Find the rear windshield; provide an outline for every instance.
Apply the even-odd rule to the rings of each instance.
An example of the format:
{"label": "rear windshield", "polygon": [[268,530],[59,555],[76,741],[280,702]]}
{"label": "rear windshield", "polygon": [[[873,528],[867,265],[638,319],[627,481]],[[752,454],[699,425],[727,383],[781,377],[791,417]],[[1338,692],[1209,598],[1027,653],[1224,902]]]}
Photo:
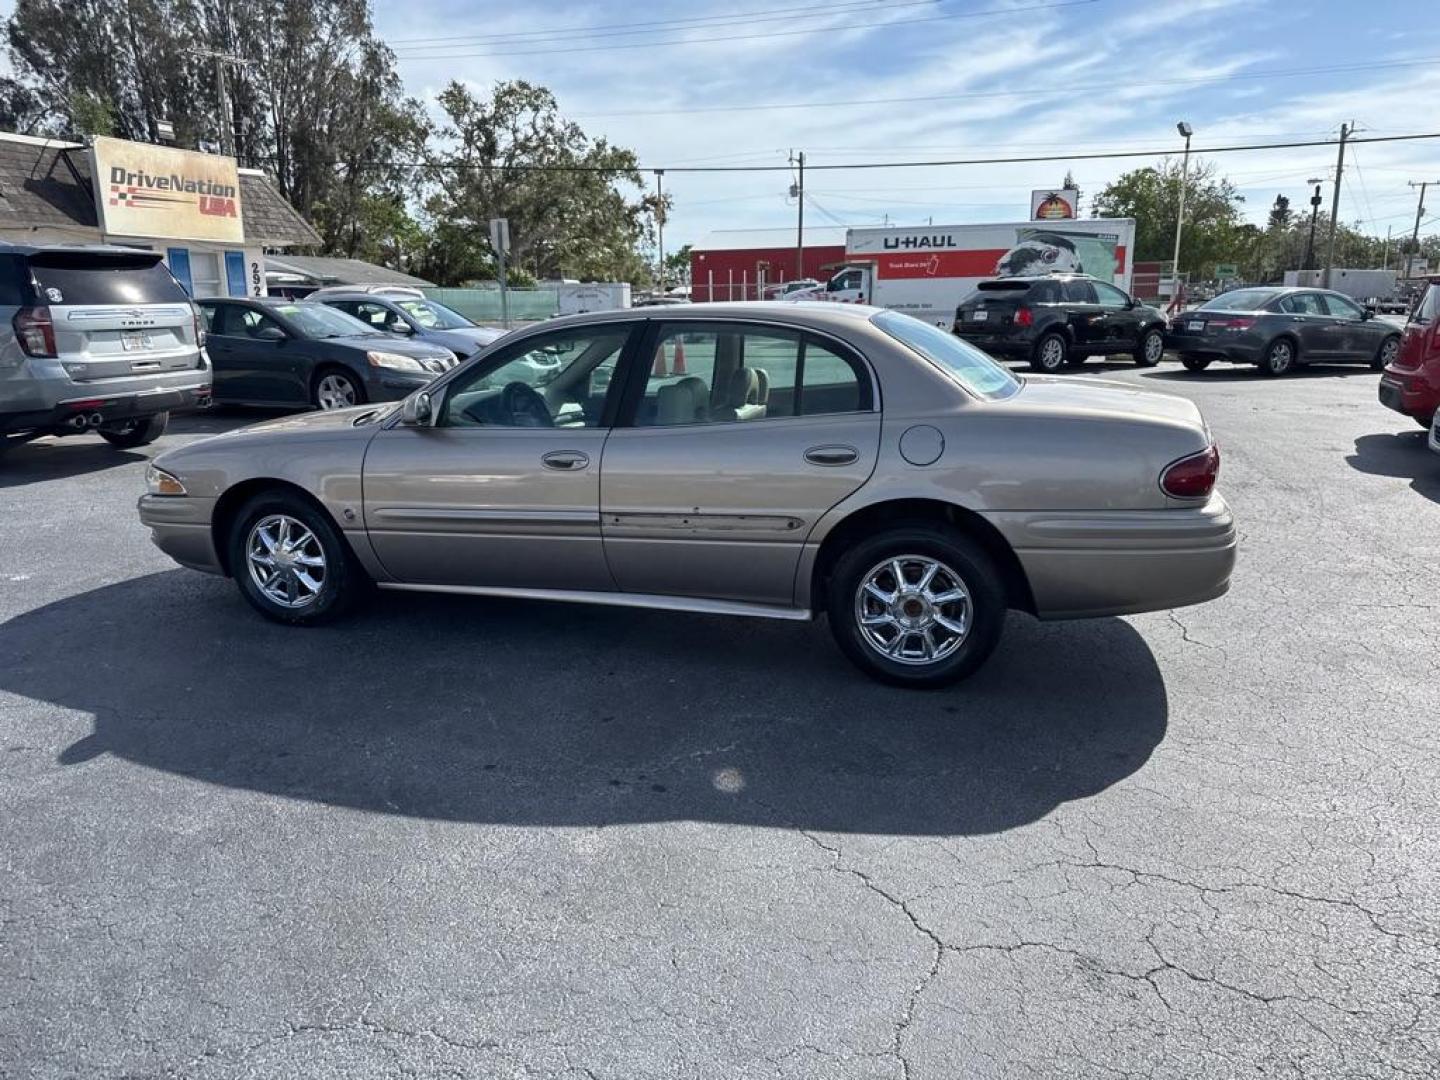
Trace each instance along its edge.
{"label": "rear windshield", "polygon": [[1221,294],[1200,306],[1202,310],[1248,311],[1261,309],[1277,295],[1273,290],[1255,289],[1241,289]]}
{"label": "rear windshield", "polygon": [[29,256],[29,267],[35,283],[38,303],[57,305],[90,304],[135,304],[189,302],[189,296],[155,254],[116,255],[75,252],[41,252]]}
{"label": "rear windshield", "polygon": [[995,400],[1009,397],[1020,390],[1021,383],[1011,372],[984,353],[948,332],[909,316],[892,311],[882,311],[873,317],[873,323],[894,338],[942,368],[958,383],[973,394],[984,399]]}

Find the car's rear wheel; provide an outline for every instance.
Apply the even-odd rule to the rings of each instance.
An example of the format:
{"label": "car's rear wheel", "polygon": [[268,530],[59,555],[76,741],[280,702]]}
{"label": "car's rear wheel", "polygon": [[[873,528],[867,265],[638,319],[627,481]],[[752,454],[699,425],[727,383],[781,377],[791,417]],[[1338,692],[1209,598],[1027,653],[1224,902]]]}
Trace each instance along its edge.
{"label": "car's rear wheel", "polygon": [[1052,332],[1045,335],[1037,342],[1031,360],[1031,365],[1034,370],[1052,374],[1058,372],[1066,366],[1069,361],[1070,350],[1068,342],[1062,334]]}
{"label": "car's rear wheel", "polygon": [[1401,341],[1398,335],[1385,337],[1371,363],[1372,370],[1382,370],[1395,361],[1398,357],[1401,345]]}
{"label": "car's rear wheel", "polygon": [[150,416],[133,418],[104,425],[97,430],[100,436],[113,446],[123,449],[131,449],[152,443],[164,433],[168,425],[169,412],[161,412]]}
{"label": "car's rear wheel", "polygon": [[1258,365],[1259,371],[1270,378],[1289,373],[1295,367],[1297,356],[1293,342],[1287,338],[1279,338],[1269,344]]}
{"label": "car's rear wheel", "polygon": [[941,688],[969,676],[983,664],[998,642],[1006,612],[1005,595],[998,572],[982,548],[955,528],[918,523],[889,529],[855,545],[839,559],[830,577],[827,599],[828,618],[836,642],[849,659],[873,678],[895,685],[916,688]]}
{"label": "car's rear wheel", "polygon": [[1180,359],[1183,367],[1187,370],[1193,372],[1201,372],[1207,369],[1212,362],[1210,358],[1192,355],[1182,355]]}
{"label": "car's rear wheel", "polygon": [[316,409],[331,410],[349,407],[365,403],[367,399],[363,387],[355,376],[341,369],[335,368],[326,368],[319,373],[312,388],[312,403]]}
{"label": "car's rear wheel", "polygon": [[296,493],[276,490],[255,496],[236,515],[228,538],[229,568],[242,594],[260,613],[273,620],[292,625],[311,625],[335,617],[351,604],[363,586],[365,577],[336,526],[326,513]]}
{"label": "car's rear wheel", "polygon": [[1163,357],[1165,348],[1163,332],[1153,328],[1144,333],[1140,339],[1134,357],[1136,364],[1142,367],[1152,367],[1157,365]]}

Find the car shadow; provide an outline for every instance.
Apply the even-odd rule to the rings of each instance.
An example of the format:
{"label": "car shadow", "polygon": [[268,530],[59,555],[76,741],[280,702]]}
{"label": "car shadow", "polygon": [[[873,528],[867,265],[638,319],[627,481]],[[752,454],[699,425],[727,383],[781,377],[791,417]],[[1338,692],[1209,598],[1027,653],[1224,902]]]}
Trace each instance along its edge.
{"label": "car shadow", "polygon": [[1141,635],[1121,619],[1049,624],[1014,615],[1001,648],[981,674],[947,692],[904,691],[871,682],[840,658],[823,626],[549,603],[385,593],[341,623],[305,630],[276,626],[252,613],[229,582],[175,569],[80,594],[0,623],[0,690],[94,715],[94,730],[57,754],[60,765],[76,768],[103,754],[209,783],[380,813],[469,822],[563,826],[690,820],[882,834],[951,835],[990,833],[1034,822],[1064,802],[1092,796],[1140,770],[1166,733],[1168,704],[1161,673]]}
{"label": "car shadow", "polygon": [[5,447],[0,452],[0,489],[15,488],[109,470],[146,460],[148,454],[138,450],[122,450],[111,446],[96,435],[77,435],[58,438],[49,437]]}
{"label": "car shadow", "polygon": [[1422,496],[1440,504],[1440,456],[1428,449],[1428,433],[1420,429],[1399,433],[1378,433],[1362,436],[1355,440],[1355,453],[1346,457],[1347,463],[1357,470],[1368,474],[1410,480],[1412,489]]}
{"label": "car shadow", "polygon": [[1141,372],[1142,378],[1186,382],[1190,381],[1203,382],[1259,381],[1279,383],[1297,380],[1354,376],[1378,376],[1378,373],[1360,364],[1311,364],[1296,368],[1287,374],[1273,378],[1261,375],[1257,367],[1249,365],[1214,364],[1200,372],[1192,372],[1181,367],[1152,369]]}

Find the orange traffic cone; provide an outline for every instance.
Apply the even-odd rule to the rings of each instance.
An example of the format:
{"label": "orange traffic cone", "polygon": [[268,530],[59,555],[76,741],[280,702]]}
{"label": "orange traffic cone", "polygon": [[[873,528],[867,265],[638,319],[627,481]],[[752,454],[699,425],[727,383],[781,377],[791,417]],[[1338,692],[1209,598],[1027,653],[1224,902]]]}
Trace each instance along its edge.
{"label": "orange traffic cone", "polygon": [[687,371],[685,361],[685,356],[682,339],[677,338],[675,344],[673,357],[672,372],[676,375],[686,375]]}
{"label": "orange traffic cone", "polygon": [[652,372],[653,376],[663,377],[667,375],[666,356],[664,342],[658,345],[653,363]]}

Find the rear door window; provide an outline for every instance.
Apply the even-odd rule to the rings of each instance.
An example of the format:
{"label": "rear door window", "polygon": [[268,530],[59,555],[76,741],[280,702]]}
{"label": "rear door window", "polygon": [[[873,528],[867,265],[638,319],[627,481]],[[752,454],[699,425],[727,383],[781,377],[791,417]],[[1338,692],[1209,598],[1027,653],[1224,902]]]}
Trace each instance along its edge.
{"label": "rear door window", "polygon": [[39,302],[56,305],[110,305],[190,302],[189,296],[154,254],[114,255],[83,252],[40,252],[29,256],[29,268],[36,285]]}
{"label": "rear door window", "polygon": [[1098,302],[1095,292],[1090,282],[1083,280],[1068,280],[1063,283],[1062,290],[1063,300],[1068,303],[1094,304]]}
{"label": "rear door window", "polygon": [[1312,293],[1298,293],[1283,297],[1278,305],[1281,311],[1292,314],[1307,315],[1324,315],[1329,313],[1324,309],[1318,294]]}

